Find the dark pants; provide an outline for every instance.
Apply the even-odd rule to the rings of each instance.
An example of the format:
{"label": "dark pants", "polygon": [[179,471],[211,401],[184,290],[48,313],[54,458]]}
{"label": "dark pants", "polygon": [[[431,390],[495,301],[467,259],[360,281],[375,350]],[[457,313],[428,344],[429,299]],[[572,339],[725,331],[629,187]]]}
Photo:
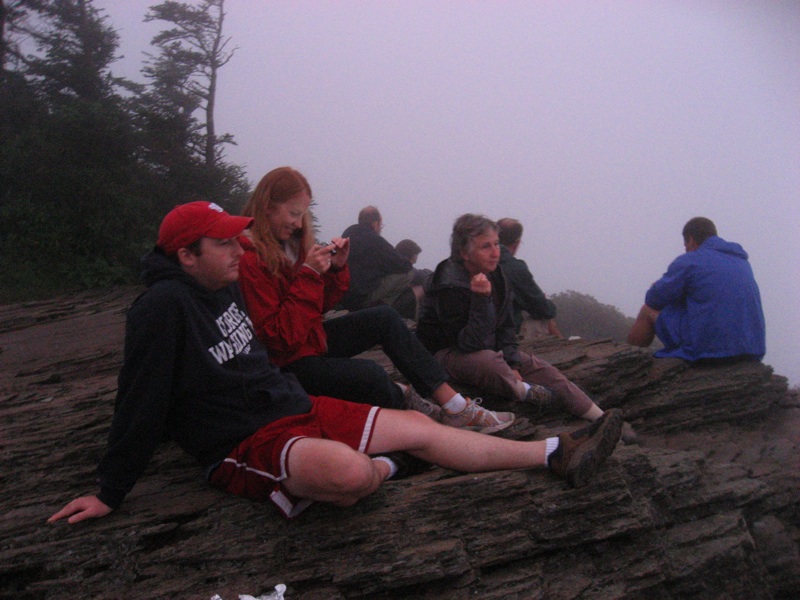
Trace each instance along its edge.
{"label": "dark pants", "polygon": [[328,351],[325,356],[302,358],[285,366],[284,370],[295,374],[307,393],[311,395],[322,395],[389,408],[404,408],[402,391],[389,377],[383,367],[371,360],[351,358],[379,344],[395,366],[421,395],[427,397],[447,380],[446,372],[417,339],[394,308],[382,305],[350,313],[343,316],[325,321],[324,326],[327,335]]}

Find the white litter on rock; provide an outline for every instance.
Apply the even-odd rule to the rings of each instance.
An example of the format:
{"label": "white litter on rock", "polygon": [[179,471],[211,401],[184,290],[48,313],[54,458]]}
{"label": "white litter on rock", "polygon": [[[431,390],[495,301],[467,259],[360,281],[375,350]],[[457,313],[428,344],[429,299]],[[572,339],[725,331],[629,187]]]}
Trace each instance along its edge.
{"label": "white litter on rock", "polygon": [[[286,586],[282,584],[275,585],[274,592],[273,592],[257,597],[245,594],[241,594],[238,596],[239,600],[284,600],[284,594],[286,590]],[[223,600],[219,595],[215,595],[209,600]]]}

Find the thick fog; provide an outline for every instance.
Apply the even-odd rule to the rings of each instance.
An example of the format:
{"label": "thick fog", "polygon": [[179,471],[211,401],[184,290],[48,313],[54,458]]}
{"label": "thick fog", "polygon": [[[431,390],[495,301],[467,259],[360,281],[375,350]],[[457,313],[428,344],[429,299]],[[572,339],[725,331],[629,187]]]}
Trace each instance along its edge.
{"label": "thick fog", "polygon": [[[449,232],[454,218],[466,211],[520,219],[526,228],[521,253],[546,293],[577,290],[634,316],[648,287],[683,250],[681,228],[690,217],[706,216],[715,221],[721,237],[741,243],[748,252],[760,287],[767,320],[767,361],[794,384],[800,383],[800,24],[800,3],[792,1],[581,2],[529,1],[297,1],[227,0],[225,30],[238,50],[221,72],[216,130],[233,134],[239,144],[229,149],[228,160],[245,165],[253,183],[274,166],[292,165],[310,178],[323,237],[338,236],[366,204],[378,205],[385,219],[383,235],[393,243],[411,237],[423,247],[419,266],[432,267],[447,255]],[[151,38],[164,24],[140,22],[152,0],[97,1],[121,35],[123,59],[113,65],[115,73],[142,81],[138,71]]]}

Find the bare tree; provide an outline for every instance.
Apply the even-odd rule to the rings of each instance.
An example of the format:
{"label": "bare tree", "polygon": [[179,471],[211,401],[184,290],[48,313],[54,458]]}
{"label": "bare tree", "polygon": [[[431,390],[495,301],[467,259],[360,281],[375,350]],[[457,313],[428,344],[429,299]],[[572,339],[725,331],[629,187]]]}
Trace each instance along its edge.
{"label": "bare tree", "polygon": [[213,169],[223,156],[222,150],[225,144],[233,143],[233,137],[227,134],[218,137],[216,132],[214,112],[219,70],[232,59],[236,48],[228,48],[231,38],[223,36],[224,13],[224,0],[204,0],[197,5],[168,0],[150,8],[144,21],[164,21],[173,25],[170,29],[162,31],[154,37],[152,43],[161,50],[161,56],[154,61],[151,66],[162,69],[165,61],[173,62],[174,71],[183,73],[185,78],[181,85],[184,92],[192,97],[205,114],[205,134],[203,154],[207,169]]}

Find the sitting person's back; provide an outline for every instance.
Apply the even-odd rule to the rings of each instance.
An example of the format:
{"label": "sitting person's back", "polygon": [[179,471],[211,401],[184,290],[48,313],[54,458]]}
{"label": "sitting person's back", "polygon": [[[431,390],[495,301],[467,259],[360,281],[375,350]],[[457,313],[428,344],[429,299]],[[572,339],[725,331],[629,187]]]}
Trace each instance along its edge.
{"label": "sitting person's back", "polygon": [[413,265],[416,265],[421,248],[417,243],[410,239],[403,239],[395,247],[398,253],[407,259],[412,265],[411,275],[409,283],[414,295],[414,320],[418,319],[420,303],[424,294],[424,288],[434,273],[429,269],[418,269]]}
{"label": "sitting person's back", "polygon": [[342,237],[350,239],[349,265],[351,277],[350,286],[342,301],[342,305],[349,310],[357,310],[380,304],[393,305],[412,293],[410,286],[412,271],[412,264],[404,257],[385,239],[380,234],[383,224],[380,212],[372,205],[360,210],[358,223],[350,226],[343,232]]}
{"label": "sitting person's back", "polygon": [[714,223],[698,216],[687,223],[683,232],[686,251],[672,262],[667,271],[647,292],[644,305],[628,337],[630,344],[647,347],[656,334],[665,347],[654,354],[658,357],[676,357],[691,361],[742,358],[761,359],[765,353],[765,325],[759,289],[748,261],[748,254],[739,244],[727,241],[717,236]]}

